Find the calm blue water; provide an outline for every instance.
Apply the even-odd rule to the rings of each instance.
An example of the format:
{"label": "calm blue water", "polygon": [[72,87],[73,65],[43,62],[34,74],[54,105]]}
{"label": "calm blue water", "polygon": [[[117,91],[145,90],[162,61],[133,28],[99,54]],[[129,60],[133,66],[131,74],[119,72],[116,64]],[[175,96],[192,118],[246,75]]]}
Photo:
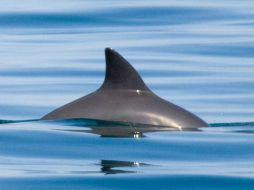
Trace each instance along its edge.
{"label": "calm blue water", "polygon": [[[213,189],[254,189],[254,183],[254,33],[254,2],[250,0],[236,1],[216,0],[194,1],[159,0],[155,2],[143,1],[99,1],[63,0],[55,1],[45,0],[39,2],[35,0],[13,1],[1,0],[0,5],[0,170],[0,189],[39,189],[148,189],[190,189],[194,190]],[[145,131],[141,128],[135,128],[120,124],[87,120],[79,120],[44,122],[36,120],[55,108],[93,91],[99,87],[103,81],[105,68],[104,47],[112,47],[126,57],[139,72],[148,86],[158,95],[189,110],[210,123],[212,127],[193,132],[189,131]],[[125,129],[128,134],[123,135],[120,129]],[[105,127],[112,135],[105,135]]]}

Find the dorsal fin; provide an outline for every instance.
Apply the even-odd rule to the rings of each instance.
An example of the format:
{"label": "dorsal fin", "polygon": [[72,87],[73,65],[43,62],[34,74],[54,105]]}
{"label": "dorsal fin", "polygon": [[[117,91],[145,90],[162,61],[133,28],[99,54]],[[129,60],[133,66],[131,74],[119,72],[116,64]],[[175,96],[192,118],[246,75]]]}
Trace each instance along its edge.
{"label": "dorsal fin", "polygon": [[140,76],[137,72],[130,64],[127,60],[126,60],[118,53],[114,50],[110,48],[106,48],[105,50],[106,64],[106,71],[104,83],[102,84],[101,89],[123,89],[144,90],[149,90],[149,89],[145,84]]}

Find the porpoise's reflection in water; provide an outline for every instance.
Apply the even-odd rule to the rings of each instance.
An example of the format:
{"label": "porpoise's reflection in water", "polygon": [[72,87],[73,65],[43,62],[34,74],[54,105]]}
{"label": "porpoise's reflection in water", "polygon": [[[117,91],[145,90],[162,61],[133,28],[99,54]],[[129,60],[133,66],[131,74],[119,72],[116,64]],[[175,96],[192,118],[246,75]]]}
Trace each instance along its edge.
{"label": "porpoise's reflection in water", "polygon": [[[110,174],[115,174],[132,173],[137,173],[137,171],[129,169],[132,168],[145,166],[149,166],[149,164],[142,163],[136,162],[126,161],[108,160],[101,160],[101,164],[100,162],[101,168],[101,173],[103,173],[107,175]],[[124,168],[126,168],[126,170],[122,169]],[[121,168],[121,169],[117,169],[117,168]]]}
{"label": "porpoise's reflection in water", "polygon": [[[74,132],[80,132],[96,134],[101,136],[102,137],[123,137],[138,138],[145,137],[145,133],[151,132],[172,131],[183,131],[182,129],[176,128],[172,128],[161,126],[146,125],[142,124],[137,124],[122,122],[113,122],[100,120],[82,119],[66,119],[68,120],[64,120],[42,121],[44,122],[48,122],[55,123],[66,126],[73,126],[73,128],[68,128],[56,129],[58,130]],[[193,131],[200,131],[196,128],[188,128],[184,130]]]}

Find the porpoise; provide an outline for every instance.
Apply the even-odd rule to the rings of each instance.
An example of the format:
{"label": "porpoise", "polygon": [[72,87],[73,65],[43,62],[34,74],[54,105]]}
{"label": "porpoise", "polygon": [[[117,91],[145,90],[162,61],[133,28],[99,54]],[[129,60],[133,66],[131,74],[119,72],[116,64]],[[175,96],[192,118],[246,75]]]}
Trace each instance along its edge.
{"label": "porpoise", "polygon": [[106,66],[106,72],[104,81],[100,88],[90,94],[87,95],[65,105],[49,113],[41,118],[43,120],[79,119],[93,119],[100,120],[125,122],[133,124],[142,124],[152,126],[173,128],[178,130],[191,129],[195,129],[208,126],[208,124],[197,116],[190,112],[178,106],[159,97],[150,90],[137,72],[126,59],[125,59],[116,51],[110,48],[105,48]]}

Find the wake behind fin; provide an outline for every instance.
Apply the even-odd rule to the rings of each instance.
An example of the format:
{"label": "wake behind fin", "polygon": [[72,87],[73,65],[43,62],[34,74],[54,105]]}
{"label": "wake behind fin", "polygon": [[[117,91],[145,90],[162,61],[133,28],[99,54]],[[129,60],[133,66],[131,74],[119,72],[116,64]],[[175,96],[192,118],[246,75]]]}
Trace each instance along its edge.
{"label": "wake behind fin", "polygon": [[142,79],[138,73],[130,64],[127,60],[122,57],[119,53],[114,50],[110,48],[106,48],[105,50],[106,66],[106,72],[104,82],[101,87],[100,89],[123,89],[144,90],[148,90],[150,91],[148,87],[147,87]]}

